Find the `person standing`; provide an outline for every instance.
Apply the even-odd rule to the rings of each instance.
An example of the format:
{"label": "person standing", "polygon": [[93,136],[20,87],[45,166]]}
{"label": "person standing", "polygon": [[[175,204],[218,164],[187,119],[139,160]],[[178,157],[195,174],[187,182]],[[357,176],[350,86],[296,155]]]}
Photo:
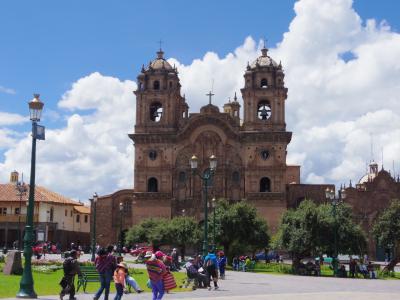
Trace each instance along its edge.
{"label": "person standing", "polygon": [[172,264],[171,268],[173,271],[180,270],[179,257],[178,253],[176,248],[173,248],[173,251],[172,251],[170,256],[172,257]]}
{"label": "person standing", "polygon": [[221,279],[225,279],[225,270],[227,261],[223,251],[220,251],[219,254],[218,265]]}
{"label": "person standing", "polygon": [[60,283],[62,289],[60,293],[60,300],[63,300],[63,297],[67,294],[69,294],[69,299],[72,300],[76,300],[75,295],[75,288],[74,283],[75,275],[78,274],[78,276],[82,276],[80,269],[79,264],[77,260],[77,253],[75,250],[71,250],[73,251],[70,251],[70,256],[66,258],[63,264],[63,267],[64,275]]}
{"label": "person standing", "polygon": [[114,270],[116,267],[116,258],[109,252],[105,248],[101,248],[98,253],[97,257],[95,259],[95,263],[96,269],[99,273],[100,281],[101,286],[96,293],[93,299],[98,300],[103,292],[103,290],[105,291],[104,296],[104,300],[108,300],[110,288],[110,285]]}
{"label": "person standing", "polygon": [[[145,262],[151,285],[153,296],[152,300],[158,300],[162,299],[163,296],[165,291],[164,290],[164,284],[163,280],[164,276],[167,272],[166,267],[162,261],[161,262],[162,254],[160,258],[155,255],[153,255]],[[147,252],[146,255],[147,257]]]}
{"label": "person standing", "polygon": [[115,285],[116,291],[116,295],[113,300],[119,300],[122,298],[126,283],[126,277],[128,270],[127,266],[124,262],[120,262],[117,266],[114,272],[113,277]]}
{"label": "person standing", "polygon": [[213,251],[209,251],[208,255],[205,257],[204,262],[204,266],[205,266],[208,278],[208,289],[211,290],[211,284],[210,286],[211,276],[214,284],[214,289],[216,290],[219,288],[217,283],[218,281],[218,264],[216,256]]}

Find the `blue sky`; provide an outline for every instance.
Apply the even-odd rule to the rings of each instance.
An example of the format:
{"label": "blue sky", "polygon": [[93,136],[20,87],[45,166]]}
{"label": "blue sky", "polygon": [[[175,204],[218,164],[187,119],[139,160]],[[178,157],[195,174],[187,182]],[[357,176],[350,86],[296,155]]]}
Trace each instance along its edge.
{"label": "blue sky", "polygon": [[[56,133],[68,128],[67,124],[74,113],[84,117],[96,116],[97,107],[88,104],[83,108],[69,101],[63,108],[57,107],[65,92],[73,90],[72,84],[95,72],[120,80],[119,85],[131,86],[142,65],[153,59],[158,46],[157,40],[162,39],[166,56],[174,58],[181,69],[184,83],[187,74],[196,70],[194,59],[205,65],[208,60],[205,56],[209,51],[218,55],[217,62],[226,63],[226,69],[230,66],[226,56],[241,47],[253,47],[255,52],[251,57],[256,58],[257,43],[266,36],[268,44],[276,58],[282,58],[284,67],[288,68],[288,83],[293,82],[294,66],[287,54],[289,50],[300,52],[294,47],[285,49],[285,33],[295,35],[296,29],[302,27],[293,21],[300,18],[293,8],[296,1],[180,1],[0,1],[0,112],[17,114],[24,116],[28,114],[27,103],[34,93],[40,93],[45,105],[43,123]],[[361,19],[361,28],[358,36],[341,38],[349,40],[340,47],[352,53],[362,52],[362,46],[371,45],[377,35],[383,38],[386,32],[380,25],[384,19],[390,26],[389,33],[397,37],[400,27],[400,2],[395,0],[354,1],[352,8]],[[321,35],[312,36],[320,28],[334,39],[337,34],[334,22],[321,26],[327,16],[319,17],[325,13],[317,9],[321,3],[329,3],[333,16],[337,7],[343,8],[343,18],[353,27],[354,14],[345,0],[333,1],[303,0],[298,7],[305,7],[306,15],[310,16],[306,29],[299,31],[306,35],[310,31],[310,41],[321,45],[321,51],[327,51]],[[305,181],[339,181],[331,172],[342,164],[333,159],[337,165],[326,163],[326,157],[315,158],[316,148],[312,154],[294,142],[294,162],[303,164]],[[13,154],[24,137],[17,134],[28,132],[29,122],[15,122],[3,125],[3,130],[12,131],[13,141],[5,146],[0,143],[0,167],[10,168]],[[315,89],[311,94],[297,97],[293,94],[306,88],[291,84],[288,88],[292,93],[288,103],[288,123],[298,136],[302,136],[310,124],[300,126],[302,116],[295,116],[294,111],[301,111],[299,104],[302,99],[312,98],[314,94],[328,92]],[[352,114],[339,113],[337,118],[326,122],[316,119],[314,125],[328,130],[336,121],[353,122],[362,122],[362,117],[375,111],[369,108]],[[221,87],[220,95],[230,94],[239,86],[235,83],[225,90]],[[368,18],[376,21],[376,28],[370,35],[367,24]],[[397,106],[378,106],[377,110],[388,110],[398,114]],[[84,192],[76,191],[69,193],[67,188],[59,188],[71,196],[84,197]],[[196,101],[201,101],[194,92],[188,104],[197,109]],[[104,192],[110,192],[114,188],[127,184],[113,182]],[[343,155],[340,160],[346,162],[346,143],[341,150]],[[246,44],[245,39],[250,36],[256,44]],[[203,86],[207,86],[211,80],[205,74]],[[0,171],[3,181],[9,169]],[[16,168],[28,168],[14,161]],[[376,137],[377,143],[384,143],[383,138]],[[361,153],[360,160],[365,160],[368,155]],[[216,89],[225,83],[216,81]],[[349,137],[337,137],[340,143]],[[5,157],[6,151],[10,151],[10,157]],[[243,77],[239,70],[238,81]],[[133,128],[134,118],[128,128]],[[368,138],[361,141],[368,144]],[[245,61],[240,70],[244,70]],[[332,96],[324,94],[327,99]]]}
{"label": "blue sky", "polygon": [[[277,1],[114,1],[0,1],[0,35],[2,40],[0,50],[0,85],[15,90],[16,95],[0,94],[0,110],[22,114],[26,112],[26,100],[31,98],[31,93],[40,92],[46,103],[46,108],[56,110],[56,104],[64,92],[77,79],[94,71],[124,79],[135,79],[142,63],[146,63],[153,57],[158,45],[157,40],[163,40],[163,47],[169,56],[178,58],[183,63],[188,63],[211,50],[223,56],[242,43],[245,38],[250,35],[256,39],[266,37],[269,44],[274,45],[280,41],[294,15],[293,6],[295,1],[282,0]],[[379,20],[385,19],[397,32],[400,25],[399,13],[400,2],[395,0],[383,0],[379,1],[354,1],[354,7],[363,19],[372,18]]]}

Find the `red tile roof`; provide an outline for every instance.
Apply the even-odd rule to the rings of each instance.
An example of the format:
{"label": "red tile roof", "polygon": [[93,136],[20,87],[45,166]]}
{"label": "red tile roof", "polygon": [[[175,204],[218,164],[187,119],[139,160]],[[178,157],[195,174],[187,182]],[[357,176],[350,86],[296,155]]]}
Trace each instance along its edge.
{"label": "red tile roof", "polygon": [[[68,198],[57,193],[40,186],[35,186],[35,202],[59,203],[61,204],[79,206],[83,206],[83,204]],[[15,184],[9,183],[5,184],[0,184],[0,202],[19,202],[20,200],[19,193],[17,192]],[[27,191],[25,195],[21,196],[24,202],[28,198],[29,190],[29,186],[30,185],[26,184]]]}

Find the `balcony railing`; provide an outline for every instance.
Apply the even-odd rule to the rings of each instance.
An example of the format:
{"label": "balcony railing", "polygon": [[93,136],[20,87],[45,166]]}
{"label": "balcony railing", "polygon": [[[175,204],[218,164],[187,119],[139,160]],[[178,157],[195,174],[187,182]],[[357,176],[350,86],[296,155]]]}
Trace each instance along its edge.
{"label": "balcony railing", "polygon": [[[0,215],[0,223],[3,222],[20,222],[18,221],[25,223],[26,221],[26,214],[8,214],[6,215]],[[34,222],[38,222],[39,216],[40,215],[36,214],[34,216]]]}

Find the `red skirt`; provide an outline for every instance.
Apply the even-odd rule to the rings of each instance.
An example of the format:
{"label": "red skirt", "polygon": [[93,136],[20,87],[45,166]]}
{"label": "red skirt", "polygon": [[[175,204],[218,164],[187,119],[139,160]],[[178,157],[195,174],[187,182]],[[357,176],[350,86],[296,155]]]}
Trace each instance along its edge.
{"label": "red skirt", "polygon": [[172,273],[168,272],[164,275],[163,279],[164,285],[164,290],[168,291],[173,289],[177,287],[177,285],[174,277]]}

